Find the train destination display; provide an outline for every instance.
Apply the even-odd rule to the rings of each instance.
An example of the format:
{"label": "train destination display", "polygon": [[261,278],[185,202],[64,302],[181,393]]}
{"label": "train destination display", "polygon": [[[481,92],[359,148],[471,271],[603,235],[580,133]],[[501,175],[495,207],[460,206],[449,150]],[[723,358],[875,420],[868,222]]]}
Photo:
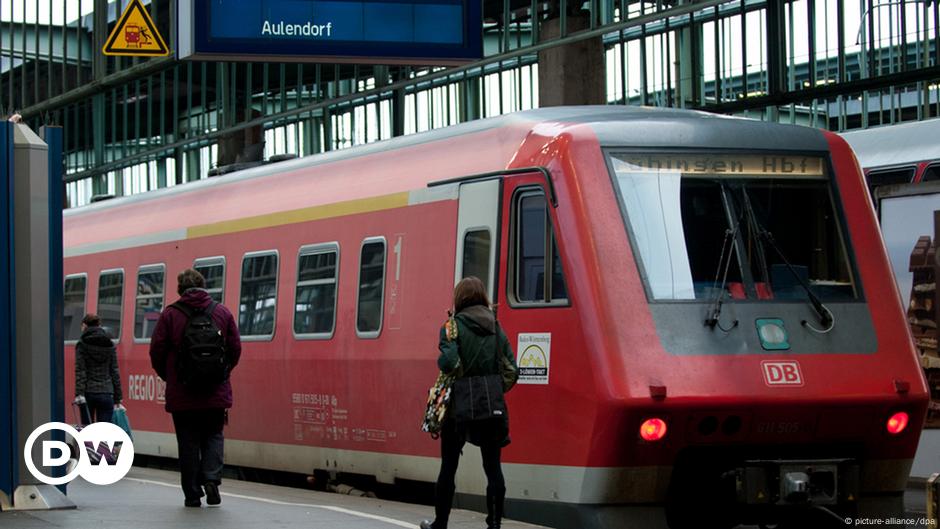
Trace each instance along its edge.
{"label": "train destination display", "polygon": [[179,5],[179,36],[177,48],[179,59],[197,59],[295,61],[364,62],[414,64],[456,64],[482,58],[482,5],[480,0],[264,0],[247,5],[235,0],[180,0]]}
{"label": "train destination display", "polygon": [[736,155],[686,154],[635,154],[618,157],[625,163],[629,165],[632,172],[680,172],[688,176],[703,175],[739,175],[784,177],[788,176],[801,177],[821,177],[825,175],[823,159],[819,157],[778,155]]}

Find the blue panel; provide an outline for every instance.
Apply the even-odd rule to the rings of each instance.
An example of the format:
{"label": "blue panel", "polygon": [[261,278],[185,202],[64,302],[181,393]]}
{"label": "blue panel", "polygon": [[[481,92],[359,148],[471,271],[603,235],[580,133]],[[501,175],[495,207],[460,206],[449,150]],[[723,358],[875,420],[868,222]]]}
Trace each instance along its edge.
{"label": "blue panel", "polygon": [[[65,404],[64,387],[64,335],[63,322],[64,300],[63,242],[62,238],[63,222],[62,212],[64,205],[63,160],[62,152],[63,140],[63,131],[61,127],[46,127],[40,129],[41,136],[48,146],[48,181],[49,227],[49,278],[50,370],[51,406],[50,415],[51,421],[64,422],[64,408]],[[64,475],[65,467],[60,466],[52,470],[55,476]],[[64,440],[64,433],[60,431],[53,431],[53,439]],[[59,487],[65,493],[65,484]]]}
{"label": "blue panel", "polygon": [[250,3],[236,0],[192,0],[192,58],[203,56],[223,56],[236,60],[328,58],[358,58],[363,62],[403,62],[417,64],[451,63],[482,58],[482,0],[261,0]]}
{"label": "blue panel", "polygon": [[13,182],[13,145],[12,124],[5,121],[0,121],[0,487],[10,498],[17,482],[18,456],[15,416],[15,346],[13,329],[15,324],[13,269]]}

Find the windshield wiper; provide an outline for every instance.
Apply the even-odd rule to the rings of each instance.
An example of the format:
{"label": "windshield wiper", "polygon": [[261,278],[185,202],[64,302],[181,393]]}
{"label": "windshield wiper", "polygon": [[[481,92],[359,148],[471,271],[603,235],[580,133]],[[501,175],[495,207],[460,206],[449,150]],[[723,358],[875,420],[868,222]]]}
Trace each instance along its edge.
{"label": "windshield wiper", "polygon": [[745,202],[745,209],[750,221],[758,232],[758,236],[764,240],[774,251],[798,283],[806,293],[810,302],[818,316],[820,323],[824,329],[816,329],[810,325],[804,320],[802,323],[817,332],[824,333],[830,332],[834,324],[834,318],[831,312],[819,299],[800,275],[798,274],[775,241],[772,233],[762,226],[751,206],[749,195],[746,188],[742,186],[742,190]]}
{"label": "windshield wiper", "polygon": [[[726,287],[728,274],[735,250],[737,234],[742,217],[739,215],[731,228],[726,229],[718,265],[716,269],[715,280],[713,284],[713,290],[717,293],[703,325],[713,328],[717,327],[727,333],[738,325],[738,320],[734,320],[730,328],[725,328],[720,325],[719,320],[722,308],[724,292]],[[727,202],[726,190],[723,184],[719,184],[723,201],[725,202],[725,210],[729,212],[729,206]],[[721,278],[721,285],[718,284],[719,274]],[[722,274],[722,264],[725,268]],[[724,260],[727,254],[727,261]]]}
{"label": "windshield wiper", "polygon": [[[719,320],[723,302],[722,299],[732,258],[735,234],[736,228],[734,230],[730,229],[726,229],[725,236],[713,286],[713,289],[716,293],[714,301],[704,322],[705,325],[712,328],[717,327],[725,331],[729,331],[737,325],[737,321],[734,322],[731,328],[725,329],[719,324]],[[726,250],[729,246],[727,242],[731,241],[731,246],[732,250],[727,253],[728,258],[726,263],[725,260]],[[721,285],[718,287],[718,275],[722,275]],[[723,262],[725,263],[723,275],[721,272]]]}

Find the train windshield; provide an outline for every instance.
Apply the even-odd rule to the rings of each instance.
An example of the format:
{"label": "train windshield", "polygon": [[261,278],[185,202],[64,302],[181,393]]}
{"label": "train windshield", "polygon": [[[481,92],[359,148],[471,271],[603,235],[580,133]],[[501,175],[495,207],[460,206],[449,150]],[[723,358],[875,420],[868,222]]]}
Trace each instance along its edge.
{"label": "train windshield", "polygon": [[783,155],[642,154],[610,152],[608,157],[633,242],[652,300],[710,300],[719,297],[744,300],[807,300],[809,290],[822,300],[848,300],[857,298],[850,262],[829,181],[827,166],[822,157]]}

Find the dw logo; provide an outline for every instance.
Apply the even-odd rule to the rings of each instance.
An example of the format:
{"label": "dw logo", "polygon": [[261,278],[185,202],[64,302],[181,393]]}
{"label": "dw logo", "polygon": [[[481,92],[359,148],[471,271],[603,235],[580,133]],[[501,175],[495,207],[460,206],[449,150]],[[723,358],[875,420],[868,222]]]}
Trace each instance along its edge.
{"label": "dw logo", "polygon": [[765,382],[769,386],[803,386],[803,380],[799,365],[797,361],[762,361],[761,364]]}
{"label": "dw logo", "polygon": [[[34,477],[44,483],[51,485],[58,485],[70,482],[79,475],[89,482],[98,485],[108,485],[116,482],[125,476],[131,468],[134,457],[133,443],[125,431],[113,424],[101,422],[91,424],[83,428],[80,432],[68,424],[50,421],[34,430],[27,439],[24,448],[24,457],[27,468]],[[33,446],[41,434],[52,430],[61,430],[73,438],[77,447],[78,464],[65,476],[53,477],[45,475],[37,468],[32,456]],[[69,464],[71,449],[67,442],[52,440],[43,440],[41,450],[43,467],[51,468]]]}

